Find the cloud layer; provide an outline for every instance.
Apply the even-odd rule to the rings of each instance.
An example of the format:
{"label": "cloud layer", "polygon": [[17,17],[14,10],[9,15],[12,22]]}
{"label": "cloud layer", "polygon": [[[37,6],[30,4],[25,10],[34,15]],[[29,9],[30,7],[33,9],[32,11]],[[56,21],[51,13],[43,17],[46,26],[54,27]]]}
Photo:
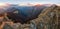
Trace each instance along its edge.
{"label": "cloud layer", "polygon": [[56,4],[60,4],[60,0],[0,0],[0,3],[10,3],[15,4],[26,3],[38,3],[49,4],[49,3]]}

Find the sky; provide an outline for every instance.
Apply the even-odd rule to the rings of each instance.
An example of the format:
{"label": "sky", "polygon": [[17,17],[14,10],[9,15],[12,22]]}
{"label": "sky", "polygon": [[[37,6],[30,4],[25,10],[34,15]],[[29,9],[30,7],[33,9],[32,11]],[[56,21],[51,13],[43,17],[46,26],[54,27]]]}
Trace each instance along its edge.
{"label": "sky", "polygon": [[28,3],[37,3],[48,4],[50,3],[55,4],[60,4],[60,0],[0,0],[0,3],[7,3],[16,4],[20,4],[25,3],[23,4]]}

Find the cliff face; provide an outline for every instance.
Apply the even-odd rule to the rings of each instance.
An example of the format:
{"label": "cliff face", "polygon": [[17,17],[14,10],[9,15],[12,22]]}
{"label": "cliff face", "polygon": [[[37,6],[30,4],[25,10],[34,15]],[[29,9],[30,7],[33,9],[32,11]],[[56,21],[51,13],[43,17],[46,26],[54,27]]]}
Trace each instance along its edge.
{"label": "cliff face", "polygon": [[[31,22],[33,22],[35,24],[35,26],[37,26],[38,29],[60,29],[60,28],[58,28],[58,26],[60,23],[59,22],[60,22],[59,18],[60,19],[60,6],[53,5],[51,7],[49,7],[43,10],[40,15],[38,16],[38,18],[35,19],[35,20],[33,20]],[[58,21],[59,20],[59,22]],[[60,26],[59,26],[60,27]]]}

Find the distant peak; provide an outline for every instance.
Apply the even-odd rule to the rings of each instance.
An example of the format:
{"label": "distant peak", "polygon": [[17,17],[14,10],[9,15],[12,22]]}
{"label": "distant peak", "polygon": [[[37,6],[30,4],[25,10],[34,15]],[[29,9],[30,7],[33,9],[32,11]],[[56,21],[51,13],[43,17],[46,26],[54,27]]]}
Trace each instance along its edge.
{"label": "distant peak", "polygon": [[37,4],[34,6],[40,6],[42,4]]}
{"label": "distant peak", "polygon": [[54,8],[55,7],[57,7],[57,5],[53,4],[50,6]]}

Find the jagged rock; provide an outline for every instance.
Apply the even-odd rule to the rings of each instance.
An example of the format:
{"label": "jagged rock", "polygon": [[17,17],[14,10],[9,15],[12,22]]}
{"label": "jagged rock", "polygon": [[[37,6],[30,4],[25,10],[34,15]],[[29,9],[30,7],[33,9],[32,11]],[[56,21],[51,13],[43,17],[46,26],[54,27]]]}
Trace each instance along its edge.
{"label": "jagged rock", "polygon": [[21,29],[21,24],[19,23],[14,23],[12,27],[15,29],[19,29],[20,28]]}
{"label": "jagged rock", "polygon": [[5,24],[3,28],[4,29],[13,29],[13,27],[8,24]]}
{"label": "jagged rock", "polygon": [[[58,23],[57,19],[58,21],[57,16],[60,16],[56,14],[60,14],[57,12],[55,12],[59,10],[56,8],[59,8],[60,10],[59,6],[53,5],[52,6],[45,9],[44,9],[38,17],[39,18],[37,18],[33,20],[37,26],[36,26],[38,29],[57,29],[57,24],[58,26],[57,22]],[[42,27],[42,25],[43,25],[43,26]],[[40,27],[41,27],[42,28],[40,28]]]}

